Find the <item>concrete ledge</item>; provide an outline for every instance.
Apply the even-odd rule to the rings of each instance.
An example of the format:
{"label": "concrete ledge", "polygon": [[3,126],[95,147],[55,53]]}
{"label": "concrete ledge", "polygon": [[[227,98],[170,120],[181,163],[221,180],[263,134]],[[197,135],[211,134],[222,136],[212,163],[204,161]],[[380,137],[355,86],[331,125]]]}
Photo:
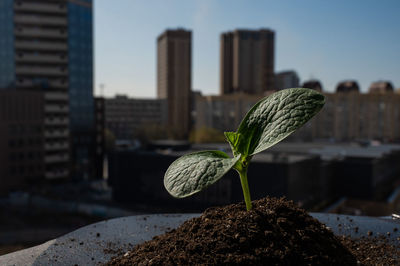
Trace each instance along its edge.
{"label": "concrete ledge", "polygon": [[[160,214],[156,215],[141,215],[112,219],[86,226],[63,236],[40,245],[27,249],[0,256],[0,265],[96,265],[107,262],[110,258],[116,255],[117,251],[126,252],[135,245],[151,239],[155,235],[161,234],[170,229],[175,228],[188,219],[199,216],[199,214]],[[390,233],[393,240],[400,236],[400,230],[395,231],[394,228],[400,229],[400,223],[395,220],[369,217],[341,215],[318,213],[312,213],[310,214],[329,227],[337,234],[355,237],[367,236],[367,231],[372,231],[374,235]],[[356,233],[355,227],[359,228]]]}

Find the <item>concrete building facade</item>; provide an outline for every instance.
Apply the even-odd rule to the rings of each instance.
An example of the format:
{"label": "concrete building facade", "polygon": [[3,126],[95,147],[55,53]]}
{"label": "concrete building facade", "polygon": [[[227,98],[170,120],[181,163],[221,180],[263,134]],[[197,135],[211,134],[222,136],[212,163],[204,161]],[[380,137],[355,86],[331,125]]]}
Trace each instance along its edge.
{"label": "concrete building facade", "polygon": [[191,98],[191,51],[192,47],[191,42],[192,32],[182,29],[175,30],[167,30],[160,35],[157,39],[157,95],[159,99],[167,99],[168,109],[168,125],[175,130],[176,138],[181,139],[187,138],[190,130],[191,124],[190,112],[191,110],[190,104]]}
{"label": "concrete building facade", "polygon": [[120,95],[113,98],[106,98],[104,102],[105,110],[105,127],[112,132],[117,140],[129,140],[133,139],[135,135],[142,127],[155,125],[162,126],[166,126],[168,121],[168,104],[167,99],[141,99],[129,98],[123,95]]}
{"label": "concrete building facade", "polygon": [[94,165],[93,174],[93,178],[98,179],[102,179],[103,177],[104,166],[105,146],[105,99],[102,97],[96,97],[95,100],[94,110],[95,116],[95,147],[93,157],[93,167]]}
{"label": "concrete building facade", "polygon": [[361,94],[357,92],[349,93],[325,93],[326,99],[326,103],[324,107],[317,116],[295,135],[308,139],[329,139],[337,141],[364,140],[378,140],[386,142],[400,141],[400,95],[391,93],[387,94],[374,94],[376,93]]}
{"label": "concrete building facade", "polygon": [[236,30],[232,32],[228,32],[221,34],[220,41],[220,95],[240,92],[250,94],[262,94],[269,90],[274,90],[274,39],[275,33],[267,29],[259,30]]}
{"label": "concrete building facade", "polygon": [[283,71],[275,74],[275,86],[276,90],[280,90],[288,88],[295,88],[299,87],[300,81],[300,80],[296,72],[294,71]]}
{"label": "concrete building facade", "polygon": [[[79,140],[92,138],[93,130],[93,96],[92,71],[93,67],[92,44],[92,0],[1,0],[0,8],[0,88],[11,88],[19,90],[32,90],[44,92],[44,129],[45,143],[57,143],[58,145],[51,147],[45,145],[46,178],[51,179],[66,178],[71,175],[71,160],[78,161],[83,157],[87,160],[89,146]],[[84,132],[85,138],[75,138],[75,132]]]}
{"label": "concrete building facade", "polygon": [[[381,94],[371,93],[365,94],[361,94],[357,92],[350,92],[348,93],[323,93],[326,97],[326,102],[324,108],[312,119],[292,135],[289,138],[293,140],[316,140],[321,139],[339,141],[366,140],[378,140],[386,142],[400,141],[400,94],[391,93]],[[242,94],[232,94],[234,95],[212,96],[197,96],[196,99],[195,121],[194,128],[200,128],[204,127],[217,129],[221,131],[229,131],[236,130],[241,121],[250,108],[263,97],[259,96]]]}
{"label": "concrete building facade", "polygon": [[0,90],[0,190],[0,194],[9,192],[14,189],[20,189],[27,186],[27,185],[43,181],[44,176],[46,171],[45,166],[45,150],[57,149],[60,144],[53,142],[49,142],[45,143],[44,138],[44,124],[43,126],[44,114],[43,105],[45,100],[43,93],[31,91],[19,91],[7,89],[8,90]]}
{"label": "concrete building facade", "polygon": [[46,144],[52,143],[56,145],[44,145],[45,176],[49,179],[69,177],[69,171],[70,150],[69,137],[68,55],[68,9],[66,0],[51,1],[3,0],[0,5],[0,18],[2,26],[0,31],[2,42],[1,48],[0,69],[5,71],[0,71],[0,87],[6,88],[29,89],[45,92],[43,108],[44,112],[44,136]]}
{"label": "concrete building facade", "polygon": [[243,118],[250,108],[263,97],[259,95],[250,95],[242,93],[236,93],[234,94],[230,94],[218,96],[205,96],[197,95],[195,99],[196,102],[195,119],[194,129],[206,128],[213,128],[222,132],[227,131],[235,131]]}

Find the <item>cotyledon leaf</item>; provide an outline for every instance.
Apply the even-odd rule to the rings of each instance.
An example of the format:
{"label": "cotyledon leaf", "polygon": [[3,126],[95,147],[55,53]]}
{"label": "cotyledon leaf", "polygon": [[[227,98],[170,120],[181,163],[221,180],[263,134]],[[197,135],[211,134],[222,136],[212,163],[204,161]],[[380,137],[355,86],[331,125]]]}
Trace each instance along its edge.
{"label": "cotyledon leaf", "polygon": [[250,156],[260,152],[274,145],[288,136],[314,116],[323,106],[325,102],[325,97],[316,91],[306,88],[292,88],[279,91],[261,100],[255,105],[251,109],[247,114],[241,123],[236,133],[241,135],[236,144],[235,150],[245,156]]}
{"label": "cotyledon leaf", "polygon": [[178,198],[186,197],[200,191],[206,187],[214,183],[232,168],[239,158],[240,157],[231,158],[225,153],[221,151],[202,151],[185,155],[179,158],[172,163],[167,170],[164,177],[164,186],[171,195]]}
{"label": "cotyledon leaf", "polygon": [[226,139],[230,145],[234,157],[235,157],[241,154],[237,151],[236,148],[238,144],[240,138],[240,134],[239,134],[235,132],[224,132]]}

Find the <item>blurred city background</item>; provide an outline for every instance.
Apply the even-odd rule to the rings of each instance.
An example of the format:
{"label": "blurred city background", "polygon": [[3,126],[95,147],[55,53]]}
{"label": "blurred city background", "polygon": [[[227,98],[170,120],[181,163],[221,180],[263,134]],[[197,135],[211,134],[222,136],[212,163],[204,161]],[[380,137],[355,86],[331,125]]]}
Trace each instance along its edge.
{"label": "blurred city background", "polygon": [[318,115],[289,138],[255,157],[249,169],[249,182],[252,199],[268,196],[285,196],[310,211],[376,216],[383,216],[400,212],[400,25],[398,20],[400,1],[219,1],[43,0],[0,0],[0,255],[47,241],[90,223],[110,218],[143,213],[199,212],[208,207],[242,201],[240,182],[236,173],[231,171],[215,185],[192,197],[179,200],[172,198],[163,187],[163,176],[170,163],[185,153],[201,150],[221,150],[231,154],[222,132],[235,130],[250,107],[262,98],[283,88],[302,87],[320,91],[326,96],[326,105]]}

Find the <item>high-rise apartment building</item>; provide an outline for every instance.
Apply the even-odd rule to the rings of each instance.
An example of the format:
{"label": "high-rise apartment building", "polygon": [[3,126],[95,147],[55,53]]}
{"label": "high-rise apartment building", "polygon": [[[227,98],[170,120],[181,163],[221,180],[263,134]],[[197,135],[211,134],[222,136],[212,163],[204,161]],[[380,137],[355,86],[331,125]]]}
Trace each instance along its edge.
{"label": "high-rise apartment building", "polygon": [[[6,88],[44,91],[44,146],[45,176],[49,179],[70,177],[71,146],[70,138],[75,129],[87,128],[93,125],[92,50],[92,11],[91,0],[0,0],[0,88]],[[86,152],[81,152],[84,156]]]}
{"label": "high-rise apartment building", "polygon": [[157,92],[158,98],[166,98],[168,106],[168,126],[173,129],[177,139],[187,138],[190,130],[190,108],[191,86],[191,32],[183,29],[167,30],[157,38]]}
{"label": "high-rise apartment building", "polygon": [[221,34],[220,45],[220,94],[229,94],[239,92],[250,94],[262,94],[269,90],[274,90],[274,32],[267,29],[259,30],[238,30]]}
{"label": "high-rise apartment building", "polygon": [[280,90],[288,88],[295,88],[299,87],[300,80],[296,72],[294,71],[283,71],[275,74],[275,86],[276,90]]}

